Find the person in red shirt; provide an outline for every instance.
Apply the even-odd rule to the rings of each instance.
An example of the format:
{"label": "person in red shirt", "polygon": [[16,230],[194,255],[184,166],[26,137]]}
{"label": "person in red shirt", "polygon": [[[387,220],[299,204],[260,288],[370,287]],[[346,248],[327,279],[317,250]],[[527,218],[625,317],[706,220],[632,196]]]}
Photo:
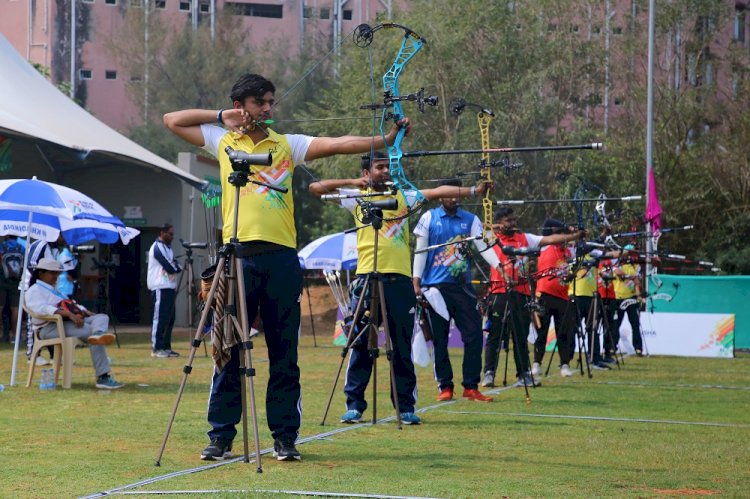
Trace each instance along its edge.
{"label": "person in red shirt", "polygon": [[561,244],[584,237],[586,231],[577,231],[571,234],[555,234],[543,236],[523,232],[518,229],[516,217],[512,208],[502,207],[495,212],[495,236],[499,239],[493,248],[500,260],[499,269],[491,268],[491,327],[485,348],[483,386],[494,386],[494,380],[497,367],[501,341],[507,342],[509,335],[504,323],[508,322],[514,337],[513,347],[518,381],[523,385],[540,386],[538,382],[534,381],[529,370],[528,334],[531,321],[530,309],[526,306],[531,297],[528,280],[529,268],[529,255],[506,255],[502,249],[509,247],[524,250],[534,250],[547,245]]}
{"label": "person in red shirt", "polygon": [[[549,328],[552,320],[554,318],[557,349],[560,357],[560,375],[564,377],[571,377],[573,373],[569,366],[574,350],[574,344],[576,324],[575,320],[576,316],[575,311],[570,305],[568,295],[569,287],[568,263],[573,257],[573,253],[566,243],[546,245],[539,256],[537,274],[541,275],[536,284],[536,295],[545,312],[540,317],[541,327],[537,327],[537,338],[534,345],[534,361],[532,365],[532,375],[541,375],[541,364],[545,353]],[[546,219],[541,233],[545,236],[556,234],[571,234],[576,232],[575,228],[566,226],[563,222],[553,219]]]}
{"label": "person in red shirt", "polygon": [[615,356],[619,340],[619,330],[615,327],[616,323],[617,303],[613,282],[616,277],[613,272],[614,260],[610,258],[605,258],[600,261],[597,281],[598,287],[598,293],[602,300],[602,307],[600,311],[604,325],[604,339],[603,337],[604,355],[603,362],[608,363],[616,363]]}

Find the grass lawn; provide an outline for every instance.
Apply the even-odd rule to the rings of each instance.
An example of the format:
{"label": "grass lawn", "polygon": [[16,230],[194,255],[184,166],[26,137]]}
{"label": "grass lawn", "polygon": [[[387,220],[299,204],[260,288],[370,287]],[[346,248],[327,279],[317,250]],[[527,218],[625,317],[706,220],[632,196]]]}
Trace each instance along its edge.
{"label": "grass lawn", "polygon": [[[509,497],[651,497],[717,494],[732,497],[750,497],[750,355],[728,360],[657,357],[627,358],[622,370],[595,371],[592,379],[578,376],[564,379],[555,374],[542,379],[543,386],[531,391],[531,403],[527,405],[522,388],[499,388],[492,403],[463,402],[437,403],[431,369],[418,368],[419,407],[424,424],[396,429],[395,423],[347,426],[337,422],[345,407],[340,380],[326,424],[319,425],[340,358],[340,347],[314,346],[310,336],[303,337],[300,352],[304,413],[299,446],[303,462],[283,463],[262,455],[263,474],[257,474],[255,465],[238,462],[169,477],[164,475],[207,465],[197,457],[207,443],[206,407],[212,364],[199,349],[160,468],[153,466],[173,407],[187,353],[185,333],[177,335],[181,359],[152,359],[147,334],[123,333],[121,349],[109,348],[115,376],[128,386],[115,392],[95,390],[89,353],[77,351],[72,389],[48,392],[23,386],[28,368],[22,355],[17,387],[9,388],[12,346],[0,344],[0,380],[7,388],[0,395],[0,497],[72,497],[110,490],[155,477],[164,478],[128,491],[221,490],[217,497],[279,497],[270,490],[462,498]],[[273,446],[265,421],[266,350],[263,338],[256,340],[252,358],[258,373],[255,385],[262,450]],[[378,364],[378,418],[392,417],[388,394],[387,364],[383,355]],[[453,352],[453,370],[460,373],[461,351]],[[243,449],[239,436],[234,451]]]}

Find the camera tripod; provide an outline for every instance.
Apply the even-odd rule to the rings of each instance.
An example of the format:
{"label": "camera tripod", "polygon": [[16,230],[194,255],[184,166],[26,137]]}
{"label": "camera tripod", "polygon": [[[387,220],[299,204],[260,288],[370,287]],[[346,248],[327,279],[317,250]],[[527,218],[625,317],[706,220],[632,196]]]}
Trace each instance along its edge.
{"label": "camera tripod", "polygon": [[256,472],[262,473],[262,468],[254,384],[255,370],[252,366],[251,351],[253,345],[249,335],[250,328],[247,308],[244,277],[241,258],[238,253],[240,244],[237,237],[238,229],[240,189],[249,182],[282,192],[287,192],[285,188],[250,179],[249,164],[272,164],[271,154],[267,154],[267,159],[258,159],[261,155],[249,155],[242,153],[248,158],[231,159],[233,171],[229,176],[229,181],[235,188],[233,223],[233,230],[230,242],[220,249],[216,270],[192,343],[174,405],[156,461],[155,465],[159,467],[176,414],[196,352],[202,340],[207,319],[217,298],[217,288],[222,280],[226,290],[226,303],[223,308],[224,336],[231,335],[240,348],[239,365],[239,375],[247,377],[247,387],[244,381],[240,383],[240,390],[242,407],[241,418],[243,433],[243,441],[244,463],[250,463],[247,420],[247,390],[249,389],[255,453]]}
{"label": "camera tripod", "polygon": [[611,345],[613,356],[618,369],[621,369],[621,364],[625,365],[621,353],[618,359],[618,346],[614,340],[614,334],[612,329],[613,325],[609,317],[604,302],[597,290],[595,291],[592,298],[592,302],[588,319],[592,324],[591,330],[592,334],[590,342],[590,349],[593,358],[593,352],[597,346],[594,339],[598,336],[600,328],[602,330],[604,343]]}
{"label": "camera tripod", "polygon": [[118,348],[120,348],[119,336],[117,332],[117,320],[113,312],[111,301],[109,296],[110,280],[111,274],[115,269],[115,264],[110,261],[100,261],[93,257],[94,264],[95,264],[93,268],[104,272],[103,286],[100,278],[98,289],[98,302],[104,301],[103,311],[109,317]]}
{"label": "camera tripod", "polygon": [[[377,272],[377,265],[379,232],[382,226],[383,218],[382,210],[371,202],[359,200],[359,204],[364,214],[363,222],[370,225],[374,231],[374,246],[373,271],[366,275],[357,303],[347,335],[347,342],[341,353],[341,360],[333,383],[320,425],[324,425],[326,420],[343,366],[348,352],[359,339],[367,332],[368,353],[372,359],[372,368],[371,375],[373,392],[372,411],[372,424],[377,424],[377,362],[380,352],[378,345],[378,328],[382,317],[385,336],[386,356],[390,364],[390,379],[393,405],[396,411],[397,428],[401,429],[402,425],[394,367],[393,348],[388,321],[389,316],[385,299],[382,275]],[[369,305],[364,305],[369,296]]]}
{"label": "camera tripod", "polygon": [[[534,389],[537,385],[529,369],[524,369],[524,365],[522,357],[523,353],[520,341],[527,341],[524,339],[522,340],[518,330],[518,322],[522,322],[520,315],[522,312],[519,307],[527,306],[522,303],[524,296],[516,291],[507,291],[506,287],[505,302],[501,318],[501,322],[497,352],[497,363],[494,367],[496,371],[499,364],[502,351],[505,350],[505,365],[504,369],[503,386],[507,386],[507,377],[511,346],[509,342],[513,342],[513,352],[514,358],[520,377],[520,382],[524,388],[526,402],[530,405],[531,401],[530,394],[528,389],[529,385],[526,380],[526,372],[531,378],[531,385]],[[495,309],[496,302],[501,294],[494,294],[492,302],[490,306],[491,311]],[[488,366],[484,366],[486,371]]]}

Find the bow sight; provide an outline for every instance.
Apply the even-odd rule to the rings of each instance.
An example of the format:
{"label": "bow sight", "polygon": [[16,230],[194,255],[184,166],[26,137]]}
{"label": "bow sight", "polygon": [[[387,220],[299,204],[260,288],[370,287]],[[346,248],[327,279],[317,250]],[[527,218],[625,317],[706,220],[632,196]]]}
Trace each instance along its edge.
{"label": "bow sight", "polygon": [[[414,93],[397,96],[392,95],[392,91],[385,91],[383,103],[374,103],[362,105],[361,104],[360,109],[374,110],[379,109],[386,109],[392,106],[393,102],[408,101],[417,102],[418,110],[424,113],[425,105],[429,105],[434,107],[438,105],[439,98],[433,95],[427,96],[424,95],[424,88],[420,88],[418,92]],[[386,119],[402,118],[393,113],[386,113]]]}

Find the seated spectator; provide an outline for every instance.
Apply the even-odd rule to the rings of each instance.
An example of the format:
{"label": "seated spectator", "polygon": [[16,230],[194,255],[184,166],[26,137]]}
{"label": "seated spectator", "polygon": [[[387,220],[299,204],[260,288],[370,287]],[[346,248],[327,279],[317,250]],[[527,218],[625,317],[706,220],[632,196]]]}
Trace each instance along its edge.
{"label": "seated spectator", "polygon": [[[78,337],[85,340],[90,346],[90,353],[97,378],[95,387],[105,389],[118,389],[125,385],[116,381],[110,374],[110,365],[105,346],[115,342],[115,336],[108,332],[109,320],[107,314],[94,314],[66,297],[55,288],[58,277],[63,270],[62,265],[54,259],[42,258],[37,264],[30,281],[30,286],[25,295],[26,306],[32,313],[42,315],[61,315],[64,319],[65,335]],[[43,340],[57,336],[56,325],[51,322],[33,318],[34,327],[41,327],[40,336]]]}

